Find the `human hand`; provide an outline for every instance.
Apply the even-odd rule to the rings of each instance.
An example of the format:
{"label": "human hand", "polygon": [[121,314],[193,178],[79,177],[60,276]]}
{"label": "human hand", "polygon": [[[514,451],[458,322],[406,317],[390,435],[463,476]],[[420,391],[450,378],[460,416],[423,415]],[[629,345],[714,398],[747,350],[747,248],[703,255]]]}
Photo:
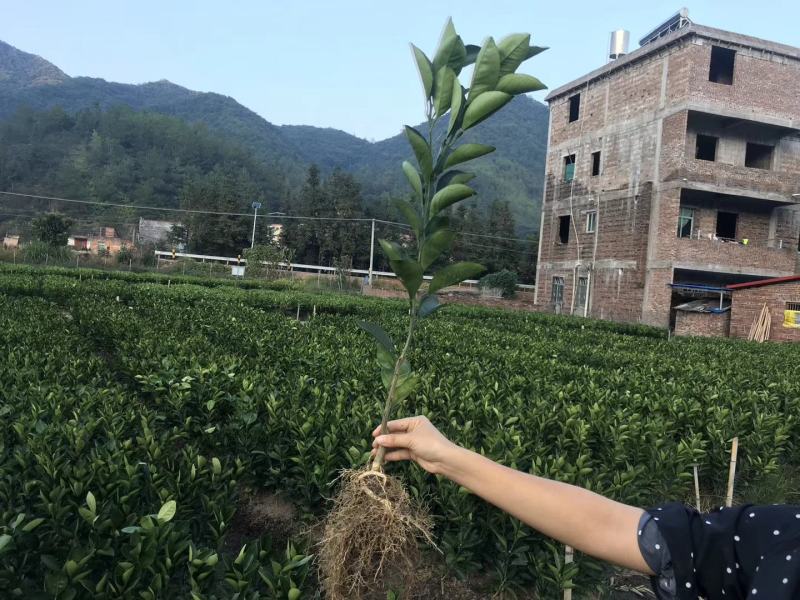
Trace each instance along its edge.
{"label": "human hand", "polygon": [[449,455],[458,447],[441,434],[431,422],[424,416],[415,416],[387,422],[389,434],[381,435],[380,425],[371,433],[374,437],[372,455],[374,456],[379,446],[386,448],[385,460],[389,462],[407,460],[413,460],[425,470],[434,474],[442,473],[443,467]]}

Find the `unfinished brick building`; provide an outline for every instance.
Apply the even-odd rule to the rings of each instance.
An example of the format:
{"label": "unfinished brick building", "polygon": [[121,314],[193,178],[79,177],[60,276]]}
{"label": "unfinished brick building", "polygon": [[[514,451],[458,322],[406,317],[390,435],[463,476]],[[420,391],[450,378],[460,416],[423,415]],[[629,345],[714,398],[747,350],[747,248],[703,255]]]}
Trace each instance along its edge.
{"label": "unfinished brick building", "polygon": [[535,303],[545,310],[669,327],[675,305],[701,295],[703,286],[715,287],[798,273],[798,241],[800,229],[800,49],[691,23],[682,12],[643,39],[639,48],[548,94],[550,121]]}

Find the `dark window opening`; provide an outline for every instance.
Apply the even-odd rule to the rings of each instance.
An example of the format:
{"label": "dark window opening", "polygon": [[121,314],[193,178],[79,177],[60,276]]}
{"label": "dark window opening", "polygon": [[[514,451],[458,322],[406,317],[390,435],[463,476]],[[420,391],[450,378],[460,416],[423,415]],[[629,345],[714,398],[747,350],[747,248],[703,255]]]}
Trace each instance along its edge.
{"label": "dark window opening", "polygon": [[718,211],[716,225],[716,236],[719,238],[732,240],[736,239],[736,235],[738,215],[734,213]]}
{"label": "dark window opening", "polygon": [[571,219],[570,215],[559,216],[559,240],[561,244],[567,244],[569,240],[569,236],[571,223]]}
{"label": "dark window opening", "polygon": [[564,182],[571,182],[574,178],[575,170],[576,154],[572,154],[564,157]]}
{"label": "dark window opening", "polygon": [[569,122],[573,122],[578,120],[580,115],[580,94],[577,94],[569,98]]}
{"label": "dark window opening", "polygon": [[773,146],[753,143],[747,143],[746,147],[745,164],[746,167],[769,170],[771,167],[773,151],[774,150]]}
{"label": "dark window opening", "polygon": [[734,67],[736,51],[717,46],[712,46],[709,74],[709,81],[717,83],[731,85],[733,82]]}
{"label": "dark window opening", "polygon": [[698,134],[696,142],[696,149],[695,158],[697,159],[709,161],[715,161],[718,138],[713,136]]}
{"label": "dark window opening", "polygon": [[600,163],[601,155],[600,151],[592,152],[592,173],[591,171],[592,176],[598,176],[600,173]]}

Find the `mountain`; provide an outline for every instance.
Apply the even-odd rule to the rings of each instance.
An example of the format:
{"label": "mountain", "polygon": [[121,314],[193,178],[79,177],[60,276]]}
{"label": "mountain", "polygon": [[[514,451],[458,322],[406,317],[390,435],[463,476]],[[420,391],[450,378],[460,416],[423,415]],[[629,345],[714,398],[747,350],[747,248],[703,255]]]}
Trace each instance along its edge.
{"label": "mountain", "polygon": [[[0,40],[0,120],[8,119],[23,107],[44,111],[58,106],[70,115],[94,106],[104,109],[122,105],[138,111],[148,111],[176,117],[190,123],[200,123],[251,151],[256,158],[281,170],[289,187],[300,185],[309,164],[318,164],[324,173],[340,168],[355,174],[361,183],[367,200],[375,201],[407,193],[407,187],[398,165],[411,154],[402,134],[374,143],[335,129],[306,126],[276,126],[230,97],[214,93],[195,92],[165,80],[137,85],[116,83],[89,77],[71,77],[41,57],[25,53]],[[478,126],[465,137],[465,142],[476,139],[496,146],[498,151],[481,161],[477,169],[478,204],[486,206],[496,199],[509,200],[521,234],[537,230],[542,189],[549,112],[543,104],[524,96],[517,98],[492,119]]]}

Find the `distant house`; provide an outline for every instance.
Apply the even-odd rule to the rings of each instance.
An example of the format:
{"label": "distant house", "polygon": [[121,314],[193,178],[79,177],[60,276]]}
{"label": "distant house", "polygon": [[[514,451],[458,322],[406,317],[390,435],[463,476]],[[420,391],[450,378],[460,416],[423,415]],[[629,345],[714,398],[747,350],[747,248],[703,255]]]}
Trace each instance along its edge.
{"label": "distant house", "polygon": [[5,235],[3,242],[3,249],[15,249],[19,247],[20,235]]}
{"label": "distant house", "polygon": [[123,247],[128,247],[132,245],[129,240],[124,240],[117,235],[115,228],[111,227],[101,227],[99,232],[86,235],[74,235],[69,237],[67,245],[76,251],[100,255],[113,255],[118,254]]}
{"label": "distant house", "polygon": [[[157,246],[166,244],[174,227],[183,227],[182,223],[176,222],[144,219],[140,217],[138,228],[137,239],[140,244],[152,244]],[[183,244],[179,244],[177,250],[183,251]]]}

